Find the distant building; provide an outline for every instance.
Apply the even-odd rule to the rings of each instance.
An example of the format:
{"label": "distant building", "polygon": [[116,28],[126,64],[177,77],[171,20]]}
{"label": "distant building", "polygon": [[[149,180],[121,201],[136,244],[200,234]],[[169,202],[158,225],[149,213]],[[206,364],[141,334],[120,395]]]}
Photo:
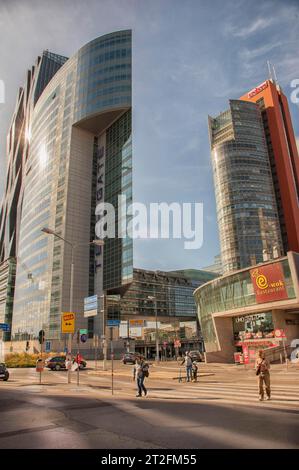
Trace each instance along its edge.
{"label": "distant building", "polygon": [[223,271],[221,259],[221,255],[219,254],[214,257],[214,263],[211,265],[204,267],[201,268],[201,271],[205,271],[214,273],[222,275]]}
{"label": "distant building", "polygon": [[144,354],[155,354],[155,326],[156,312],[159,325],[159,334],[161,349],[164,343],[168,353],[174,355],[174,340],[178,338],[181,342],[181,349],[203,349],[203,342],[197,318],[197,312],[193,294],[195,288],[218,276],[214,274],[199,270],[191,269],[166,272],[162,271],[153,271],[134,268],[133,275],[133,281],[124,293],[118,296],[108,296],[107,301],[108,306],[107,310],[108,320],[121,320],[119,335],[125,339],[131,337],[131,346],[132,350],[132,339],[134,343],[134,349]]}

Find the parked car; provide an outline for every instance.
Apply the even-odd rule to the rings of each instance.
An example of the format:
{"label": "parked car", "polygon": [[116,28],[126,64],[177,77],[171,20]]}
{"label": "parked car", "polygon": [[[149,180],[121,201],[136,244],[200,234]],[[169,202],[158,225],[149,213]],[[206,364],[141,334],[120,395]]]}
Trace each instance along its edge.
{"label": "parked car", "polygon": [[192,359],[192,361],[201,362],[203,362],[203,357],[202,353],[199,352],[201,351],[190,351],[190,355]]}
{"label": "parked car", "polygon": [[122,360],[123,364],[127,364],[127,363],[131,364],[135,364],[136,360],[139,356],[138,354],[129,352],[124,354]]}
{"label": "parked car", "polygon": [[[45,361],[45,365],[51,370],[55,370],[58,371],[62,369],[66,369],[66,356],[57,356],[50,358]],[[79,367],[81,370],[85,368],[86,368],[87,364],[85,360],[83,358],[80,363]]]}
{"label": "parked car", "polygon": [[0,380],[7,381],[9,377],[9,373],[4,363],[0,363]]}

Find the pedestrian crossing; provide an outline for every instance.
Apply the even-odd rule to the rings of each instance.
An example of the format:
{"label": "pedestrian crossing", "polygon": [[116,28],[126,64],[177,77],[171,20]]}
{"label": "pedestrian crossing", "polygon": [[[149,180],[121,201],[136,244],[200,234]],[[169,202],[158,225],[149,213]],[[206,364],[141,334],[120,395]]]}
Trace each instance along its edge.
{"label": "pedestrian crossing", "polygon": [[150,381],[147,385],[149,393],[148,394],[149,398],[176,400],[210,402],[217,402],[217,404],[253,406],[261,406],[273,408],[293,410],[299,412],[299,392],[298,387],[289,385],[285,387],[276,385],[272,386],[271,400],[260,402],[258,399],[258,386],[254,384],[242,384],[232,383],[228,384],[222,383],[217,384],[209,383],[200,384],[200,381],[196,383],[186,383],[177,385],[175,388],[168,390],[158,390],[157,386],[151,393]]}

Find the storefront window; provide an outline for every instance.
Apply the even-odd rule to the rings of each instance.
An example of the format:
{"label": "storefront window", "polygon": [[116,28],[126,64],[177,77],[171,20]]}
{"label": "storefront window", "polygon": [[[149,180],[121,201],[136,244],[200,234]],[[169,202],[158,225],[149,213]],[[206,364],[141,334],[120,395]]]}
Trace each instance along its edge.
{"label": "storefront window", "polygon": [[265,313],[254,314],[250,315],[240,316],[233,318],[233,325],[234,337],[235,341],[241,341],[253,339],[272,338],[274,337],[274,327],[271,312],[263,312]]}

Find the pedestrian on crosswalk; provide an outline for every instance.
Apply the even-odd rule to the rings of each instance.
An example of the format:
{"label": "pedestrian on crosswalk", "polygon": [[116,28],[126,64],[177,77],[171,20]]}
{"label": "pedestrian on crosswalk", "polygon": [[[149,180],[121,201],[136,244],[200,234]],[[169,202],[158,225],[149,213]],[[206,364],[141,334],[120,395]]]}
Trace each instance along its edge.
{"label": "pedestrian on crosswalk", "polygon": [[137,388],[137,393],[136,397],[141,397],[143,392],[145,397],[147,394],[147,390],[144,384],[144,382],[145,378],[149,376],[149,366],[144,360],[142,356],[141,355],[140,359],[137,359],[133,369],[133,378],[136,382]]}
{"label": "pedestrian on crosswalk", "polygon": [[187,382],[189,382],[191,381],[192,369],[192,359],[188,351],[186,351],[186,353],[181,364],[181,365],[185,364],[186,370],[186,378]]}
{"label": "pedestrian on crosswalk", "polygon": [[257,359],[255,364],[256,374],[258,377],[259,395],[259,399],[261,402],[264,398],[264,383],[265,385],[267,397],[267,400],[270,400],[271,396],[270,379],[270,374],[269,370],[270,368],[270,364],[268,360],[266,359],[264,350],[259,350]]}

